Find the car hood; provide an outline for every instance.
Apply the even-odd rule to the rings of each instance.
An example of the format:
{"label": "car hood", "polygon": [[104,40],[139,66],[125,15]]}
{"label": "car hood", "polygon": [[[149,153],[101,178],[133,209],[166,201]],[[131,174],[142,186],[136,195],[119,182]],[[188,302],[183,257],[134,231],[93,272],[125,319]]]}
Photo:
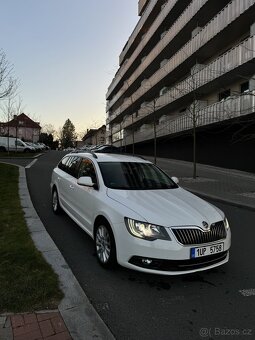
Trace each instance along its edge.
{"label": "car hood", "polygon": [[148,222],[168,227],[173,226],[193,225],[202,226],[203,221],[207,222],[209,225],[223,219],[224,215],[219,209],[210,204],[189,192],[179,187],[180,188],[165,190],[145,190],[147,191],[139,190],[124,190],[108,189],[107,192],[108,197],[120,203],[142,217]]}

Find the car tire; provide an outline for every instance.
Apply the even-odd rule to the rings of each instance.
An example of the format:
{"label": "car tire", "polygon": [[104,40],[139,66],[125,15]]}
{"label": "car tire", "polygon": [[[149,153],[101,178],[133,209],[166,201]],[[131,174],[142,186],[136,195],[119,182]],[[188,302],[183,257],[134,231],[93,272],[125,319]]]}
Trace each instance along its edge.
{"label": "car tire", "polygon": [[55,187],[52,191],[52,209],[55,214],[60,214],[62,212],[62,208],[60,207],[59,200],[58,192],[56,188]]}
{"label": "car tire", "polygon": [[96,255],[98,261],[102,267],[110,269],[115,267],[117,263],[116,256],[116,246],[114,236],[112,231],[111,228],[107,222],[103,221],[96,226],[95,232],[94,243]]}

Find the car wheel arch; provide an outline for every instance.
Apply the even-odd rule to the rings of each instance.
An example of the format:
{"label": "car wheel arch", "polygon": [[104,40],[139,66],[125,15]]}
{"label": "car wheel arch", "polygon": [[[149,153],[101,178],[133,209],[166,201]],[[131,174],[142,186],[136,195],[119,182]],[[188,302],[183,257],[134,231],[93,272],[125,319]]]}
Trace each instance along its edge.
{"label": "car wheel arch", "polygon": [[[98,215],[100,216],[97,216],[94,223],[93,236],[95,249],[97,258],[100,264],[101,265],[106,268],[115,268],[118,262],[117,259],[117,251],[116,240],[113,229],[107,218],[102,215]],[[110,236],[111,242],[110,241],[111,247],[111,251],[110,256],[108,261],[107,259],[107,263],[102,263],[97,253],[97,243],[96,239],[97,237],[96,235],[97,229],[104,226],[108,231]]]}
{"label": "car wheel arch", "polygon": [[102,215],[98,215],[95,219],[93,229],[93,238],[95,238],[95,235],[96,227],[100,226],[100,224],[107,224],[110,228],[114,236],[114,233],[113,228],[112,228],[110,223],[106,217]]}

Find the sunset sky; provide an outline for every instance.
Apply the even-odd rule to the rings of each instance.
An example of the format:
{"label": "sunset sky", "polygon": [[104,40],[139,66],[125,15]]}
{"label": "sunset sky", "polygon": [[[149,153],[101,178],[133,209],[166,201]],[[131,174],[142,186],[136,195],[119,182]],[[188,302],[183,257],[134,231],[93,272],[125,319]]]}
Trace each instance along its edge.
{"label": "sunset sky", "polygon": [[20,80],[19,93],[23,100],[25,113],[37,118],[42,124],[53,124],[57,129],[62,126],[68,117],[74,123],[77,132],[84,131],[88,128],[99,126],[105,123],[105,95],[108,87],[118,67],[118,57],[128,38],[132,32],[139,18],[137,12],[138,0],[8,0],[1,3],[1,17],[0,26],[1,32],[0,47],[6,54],[8,61],[14,65],[15,76]]}

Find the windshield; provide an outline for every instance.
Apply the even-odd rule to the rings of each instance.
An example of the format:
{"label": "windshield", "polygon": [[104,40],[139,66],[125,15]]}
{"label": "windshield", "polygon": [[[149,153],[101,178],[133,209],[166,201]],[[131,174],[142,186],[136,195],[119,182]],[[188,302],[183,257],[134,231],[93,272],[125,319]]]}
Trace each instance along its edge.
{"label": "windshield", "polygon": [[107,187],[113,189],[138,190],[170,189],[179,187],[161,170],[153,164],[149,163],[125,162],[100,162],[99,164],[104,182]]}

